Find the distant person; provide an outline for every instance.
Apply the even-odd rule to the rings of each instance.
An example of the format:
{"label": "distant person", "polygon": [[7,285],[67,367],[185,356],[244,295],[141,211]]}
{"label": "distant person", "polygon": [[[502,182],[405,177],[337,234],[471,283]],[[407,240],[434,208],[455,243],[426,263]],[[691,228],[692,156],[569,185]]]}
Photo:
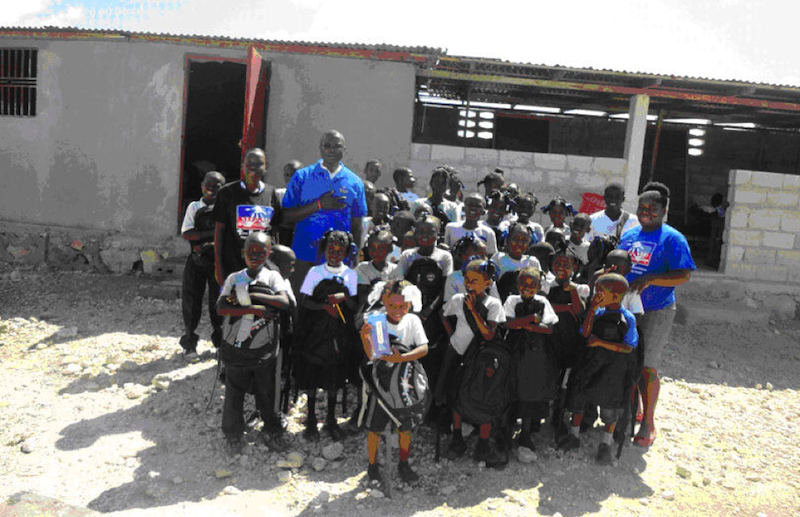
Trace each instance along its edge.
{"label": "distant person", "polygon": [[622,204],[625,200],[624,188],[622,184],[617,182],[612,182],[606,186],[603,197],[605,204],[605,209],[590,215],[591,219],[591,227],[586,236],[590,242],[596,236],[604,236],[615,237],[617,242],[625,232],[640,225],[636,215],[622,210]]}
{"label": "distant person", "polygon": [[[278,233],[280,242],[288,245],[292,243],[294,232],[295,224],[293,223],[282,222],[278,224]],[[298,160],[293,160],[284,165],[283,172],[284,184],[288,185],[293,175],[303,166]],[[275,190],[281,205],[283,202],[283,198],[287,188],[280,188]]]}
{"label": "distant person", "polygon": [[206,174],[201,184],[202,198],[190,204],[187,208],[181,229],[182,237],[190,243],[191,251],[187,259],[183,275],[181,297],[185,333],[179,340],[188,361],[196,361],[198,357],[196,352],[199,336],[195,333],[201,317],[203,297],[207,287],[209,317],[212,327],[211,341],[216,349],[221,345],[221,330],[222,318],[217,314],[215,306],[220,287],[215,278],[214,232],[215,223],[211,216],[218,193],[225,181],[224,177],[220,172],[212,171]]}
{"label": "distant person", "polygon": [[486,243],[488,253],[490,257],[496,253],[498,249],[495,232],[488,226],[481,221],[481,217],[485,214],[486,211],[484,198],[478,193],[469,194],[464,203],[464,220],[461,222],[453,222],[446,225],[444,235],[444,242],[451,250],[458,240],[468,235],[475,235]]}
{"label": "distant person", "polygon": [[319,145],[321,159],[314,164],[301,169],[292,177],[283,200],[285,218],[286,222],[297,222],[292,246],[297,258],[292,283],[293,289],[298,292],[307,273],[317,262],[318,245],[323,235],[331,229],[352,233],[355,244],[360,247],[363,239],[362,218],[367,215],[367,206],[364,185],[361,179],[341,162],[345,149],[345,138],[339,131],[329,130],[322,135]]}
{"label": "distant person", "polygon": [[411,169],[407,167],[399,167],[393,172],[393,177],[398,194],[409,203],[414,203],[419,197],[414,190],[416,183],[416,179]]}
{"label": "distant person", "polygon": [[504,176],[497,172],[497,168],[496,171],[488,173],[482,180],[478,182],[478,188],[483,184],[485,191],[485,195],[486,197],[490,196],[493,192],[502,188],[505,182]]}
{"label": "distant person", "polygon": [[382,163],[377,160],[369,160],[366,164],[364,170],[364,179],[373,183],[375,185],[382,174]]}
{"label": "distant person", "polygon": [[437,217],[441,222],[442,232],[447,223],[461,221],[461,215],[458,206],[453,202],[448,200],[444,197],[449,185],[449,181],[453,170],[451,166],[443,165],[436,168],[432,171],[431,177],[429,185],[432,193],[426,198],[419,198],[412,207],[415,212],[419,207],[426,207],[430,214]]}

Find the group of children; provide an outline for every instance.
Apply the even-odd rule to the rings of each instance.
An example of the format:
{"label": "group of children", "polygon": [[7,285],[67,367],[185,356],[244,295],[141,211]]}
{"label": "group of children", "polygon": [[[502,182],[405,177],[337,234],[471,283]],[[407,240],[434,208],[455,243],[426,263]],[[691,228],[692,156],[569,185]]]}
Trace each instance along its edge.
{"label": "group of children", "polygon": [[[398,201],[409,199],[397,192],[379,190],[371,197],[371,215],[365,222],[366,243],[361,249],[349,233],[331,230],[318,242],[318,264],[309,271],[298,293],[293,293],[288,280],[294,259],[289,248],[272,246],[269,235],[257,232],[247,237],[243,253],[248,268],[227,277],[215,308],[222,317],[220,353],[227,367],[222,429],[234,451],[240,449],[246,424],[243,412],[244,393],[253,392],[270,448],[284,450],[284,432],[278,409],[282,372],[293,389],[308,392],[304,439],[319,440],[316,399],[319,388],[326,392],[328,401],[323,429],[333,440],[340,440],[349,430],[368,429],[368,479],[375,488],[384,483],[376,460],[381,433],[389,424],[399,432],[399,477],[411,485],[419,479],[409,464],[412,427],[419,419],[395,415],[390,402],[373,390],[357,406],[346,429],[337,424],[337,393],[349,384],[362,386],[365,370],[412,364],[422,371],[435,406],[421,406],[429,423],[452,435],[446,453],[451,459],[465,455],[468,443],[462,433],[463,414],[476,415],[462,394],[470,382],[466,374],[477,350],[506,350],[511,362],[495,361],[497,370],[510,367],[509,395],[497,396],[503,415],[472,422],[479,435],[473,458],[493,468],[509,460],[498,445],[521,423],[516,444],[535,450],[536,434],[546,418],[565,432],[556,432],[557,447],[568,451],[579,447],[581,426],[593,425],[598,405],[605,431],[595,459],[602,464],[612,463],[612,442],[636,381],[638,337],[634,313],[642,311],[625,279],[632,265],[627,252],[590,244],[585,235],[593,229],[589,215],[576,213],[562,197],[553,200],[541,210],[549,215],[552,223],[547,229],[530,220],[539,202],[533,194],[487,187],[487,197],[469,193],[462,203],[446,199],[454,184],[452,171],[441,166],[431,178],[432,197],[415,199],[407,211]],[[381,355],[376,352],[376,326],[366,321],[371,314],[385,315],[385,325],[393,345]],[[489,368],[481,382],[495,383],[495,369]],[[291,369],[278,366],[281,355],[291,359]],[[404,170],[394,179],[413,183]]]}

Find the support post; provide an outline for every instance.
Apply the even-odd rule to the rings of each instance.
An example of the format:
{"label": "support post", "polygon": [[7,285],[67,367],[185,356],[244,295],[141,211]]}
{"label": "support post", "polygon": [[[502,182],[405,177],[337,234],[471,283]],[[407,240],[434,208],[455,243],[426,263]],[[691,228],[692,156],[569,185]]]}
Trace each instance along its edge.
{"label": "support post", "polygon": [[631,211],[635,211],[638,195],[644,149],[649,101],[649,95],[639,94],[631,97],[629,107],[629,118],[627,124],[624,152],[624,158],[627,163],[627,174],[625,182],[626,201],[624,209]]}

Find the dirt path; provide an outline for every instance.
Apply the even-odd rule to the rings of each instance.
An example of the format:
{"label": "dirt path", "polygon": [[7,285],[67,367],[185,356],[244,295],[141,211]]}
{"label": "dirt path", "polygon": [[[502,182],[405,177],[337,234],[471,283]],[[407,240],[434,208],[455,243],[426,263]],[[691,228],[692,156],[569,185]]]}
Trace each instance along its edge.
{"label": "dirt path", "polygon": [[397,515],[642,515],[800,516],[800,398],[796,392],[800,383],[800,328],[797,324],[757,327],[704,324],[675,327],[666,360],[658,417],[659,438],[649,450],[626,446],[619,464],[604,469],[593,464],[600,431],[585,434],[581,450],[568,454],[552,450],[552,434],[547,428],[537,438],[537,459],[529,465],[515,460],[502,471],[480,469],[470,460],[432,462],[434,434],[424,427],[415,435],[412,456],[423,483],[413,490],[395,485],[386,498],[365,491],[366,441],[363,435],[347,438],[341,458],[321,464],[322,449],[331,444],[324,435],[319,444],[306,444],[300,436],[300,417],[296,410],[289,416],[292,450],[305,455],[304,466],[290,471],[275,465],[286,458],[259,444],[249,445],[241,457],[230,458],[223,449],[220,429],[221,390],[218,386],[210,408],[206,410],[216,368],[208,342],[201,342],[202,362],[185,364],[176,341],[181,332],[179,303],[137,298],[141,277],[23,270],[13,274],[7,266],[0,266],[0,421],[0,501],[25,490],[112,515],[296,515],[300,514]]}

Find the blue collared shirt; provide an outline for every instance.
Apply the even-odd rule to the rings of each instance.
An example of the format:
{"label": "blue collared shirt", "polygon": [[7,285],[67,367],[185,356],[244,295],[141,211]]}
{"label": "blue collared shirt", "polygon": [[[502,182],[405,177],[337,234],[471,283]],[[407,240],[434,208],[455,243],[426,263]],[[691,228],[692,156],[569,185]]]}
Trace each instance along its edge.
{"label": "blue collared shirt", "polygon": [[317,242],[328,229],[333,229],[351,232],[351,219],[368,215],[363,181],[342,163],[340,170],[331,178],[329,171],[322,166],[322,159],[314,164],[301,169],[295,173],[287,186],[282,205],[284,209],[307,205],[316,201],[327,192],[333,192],[335,197],[344,198],[346,205],[343,209],[317,211],[296,224],[292,248],[298,260],[317,262]]}

